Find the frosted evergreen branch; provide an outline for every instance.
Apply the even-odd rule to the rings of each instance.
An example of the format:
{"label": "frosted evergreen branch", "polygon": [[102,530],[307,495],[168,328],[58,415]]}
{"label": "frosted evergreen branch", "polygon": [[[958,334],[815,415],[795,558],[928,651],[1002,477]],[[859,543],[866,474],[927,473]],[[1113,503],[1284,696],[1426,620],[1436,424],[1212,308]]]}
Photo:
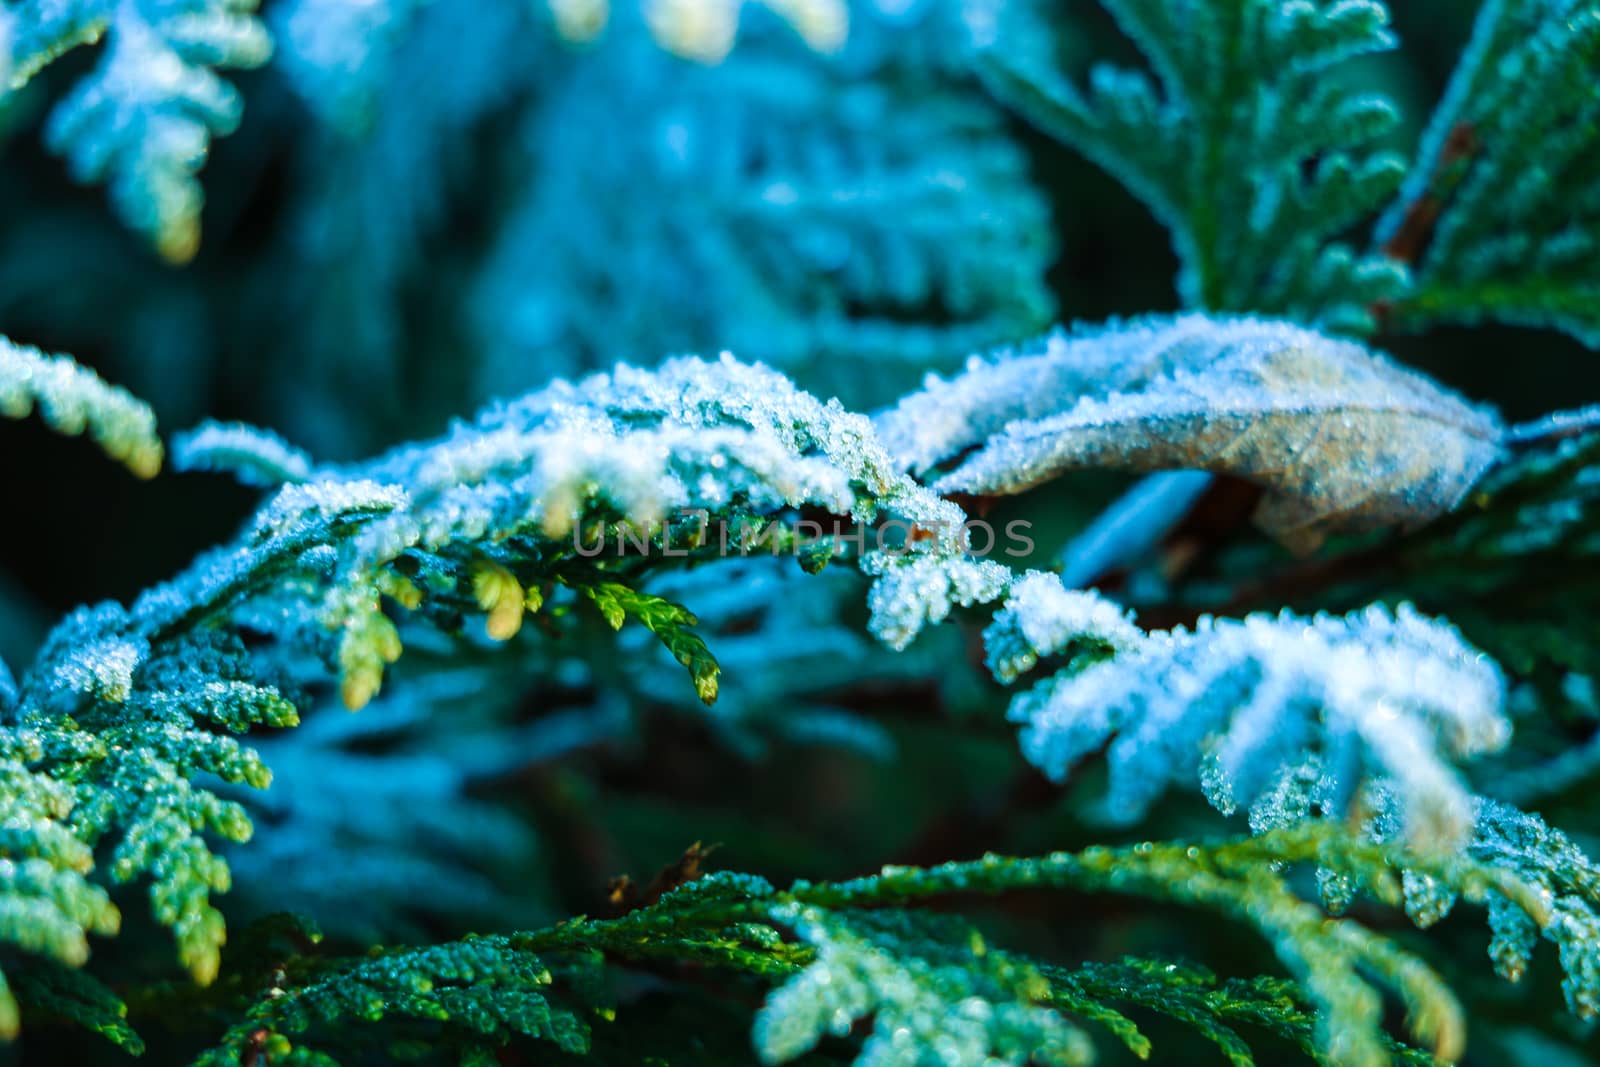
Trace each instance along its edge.
{"label": "frosted evergreen branch", "polygon": [[1366,777],[1390,776],[1398,787],[1411,841],[1462,842],[1471,826],[1471,797],[1451,763],[1502,749],[1511,735],[1500,672],[1446,624],[1422,618],[1404,605],[1395,616],[1376,606],[1344,618],[1255,615],[1238,621],[1203,618],[1195,629],[1143,634],[1117,608],[1093,594],[1066,590],[1055,576],[1034,572],[1016,581],[985,637],[990,669],[1007,684],[1047,657],[1066,657],[1069,665],[1013,699],[1007,717],[1022,724],[1021,745],[1028,758],[1056,780],[1106,744],[1111,778],[1105,813],[1122,822],[1139,819],[1168,783],[1202,784],[1210,801],[1226,813],[1253,804],[1284,767],[1297,765],[1309,750],[1326,753],[1327,772],[1319,786],[1323,811],[1342,813]]}
{"label": "frosted evergreen branch", "polygon": [[[524,122],[525,174],[486,269],[473,283],[471,312],[475,336],[484,353],[482,395],[539,383],[547,372],[573,374],[654,353],[732,351],[799,377],[822,396],[836,391],[859,408],[891,400],[931,366],[947,366],[963,352],[1025,335],[1048,326],[1056,303],[1044,276],[1054,256],[1048,205],[1030,181],[1028,160],[1009,136],[1007,115],[972,79],[965,4],[935,0],[895,14],[875,3],[851,0],[849,36],[837,55],[815,56],[760,4],[744,3],[738,44],[720,65],[698,69],[665,54],[621,4],[596,48]],[[595,253],[595,230],[626,232],[633,252],[623,257]],[[642,106],[636,120],[618,129],[609,117]],[[600,294],[629,293],[625,311]]]}
{"label": "frosted evergreen branch", "polygon": [[[1298,1049],[1318,1063],[1578,1062],[1587,1020],[1600,1017],[1600,869],[1581,849],[1600,675],[1600,416],[1591,408],[1506,428],[1496,412],[1336,336],[1489,320],[1562,328],[1596,346],[1600,6],[1594,0],[1490,0],[1409,173],[1385,146],[1394,106],[1362,84],[1417,83],[1380,54],[1394,43],[1378,0],[1102,0],[1105,21],[984,0],[0,0],[1,126],[37,121],[74,176],[105,184],[117,215],[174,263],[196,255],[206,171],[208,241],[227,238],[198,270],[148,272],[142,244],[101,228],[46,158],[23,152],[8,176],[19,225],[4,240],[7,309],[39,336],[80,335],[130,375],[135,358],[163,411],[215,388],[314,447],[303,453],[266,429],[204,423],[174,446],[175,463],[268,489],[236,536],[127,604],[74,610],[41,643],[30,602],[0,632],[0,1039],[27,1025],[25,1057],[77,1049],[61,1022],[132,1054],[168,1023],[190,1034],[151,1041],[155,1056],[218,1042],[200,1062],[230,1067],[455,1058],[485,1067],[527,1054],[597,1062],[854,1060],[865,1067],[1086,1063],[1094,1040],[1189,1059],[1212,1044],[1235,1067]],[[1078,224],[1080,167],[1020,129],[1006,107],[1121,181],[1171,231],[1187,313],[1077,329],[975,358],[872,420],[912,379],[1042,328],[1090,257],[1142,247],[1113,212]],[[548,924],[662,835],[721,837],[767,870],[868,869],[886,847],[909,858],[1034,849],[1106,814],[1140,819],[1172,783],[1199,791],[1224,813],[1243,811],[1249,835],[1214,840],[1193,797],[1159,810],[1194,836],[776,887],[755,875],[702,874],[697,846],[640,890],[624,878],[605,894],[615,917]],[[162,460],[150,410],[64,359],[0,342],[0,412],[90,436],[142,476]],[[65,520],[11,531],[29,546],[22,599],[52,601],[36,583],[116,577],[72,548],[79,527],[125,546],[180,531],[163,515],[135,539]],[[1073,540],[1060,573],[1017,571],[952,535],[1030,507],[1045,536]],[[1456,959],[1462,932],[1517,982],[1547,954],[1574,1021],[1552,1019],[1433,962]],[[558,373],[550,385],[367,461],[326,462],[411,437],[469,394],[507,398]],[[732,348],[803,376],[804,389],[762,364],[679,358],[577,378],[613,359]],[[1135,942],[1248,962],[1242,977],[1139,957],[1115,962]],[[309,928],[242,921],[265,908],[306,908],[350,951],[316,952]],[[1078,75],[1080,45],[1118,31],[1143,59]],[[703,809],[699,786],[753,782],[750,807]],[[1109,469],[1154,476],[1098,517]],[[1537,797],[1573,835],[1489,798]],[[805,817],[790,837],[750,818],[773,806]],[[1058,784],[1103,756],[1105,787]],[[1041,898],[1064,901],[1073,923],[1042,929]],[[249,92],[254,145],[215,141],[237,127]],[[1443,918],[1481,906],[1488,936]],[[1077,303],[1124,303],[1098,277]],[[526,930],[396,949],[465,930]],[[228,85],[226,69],[280,64]]]}
{"label": "frosted evergreen branch", "polygon": [[[209,897],[228,886],[228,870],[206,839],[243,840],[251,830],[242,806],[193,782],[200,773],[260,789],[270,778],[260,754],[221,732],[296,724],[300,711],[275,684],[291,662],[317,661],[310,685],[337,684],[352,707],[372,699],[412,629],[462,635],[465,615],[478,615],[489,641],[515,640],[527,614],[585,603],[613,628],[637,618],[689,669],[703,700],[715,696],[718,667],[685,608],[637,588],[652,564],[617,547],[583,560],[585,532],[632,528],[657,548],[702,543],[704,530],[674,533],[659,522],[674,509],[697,509],[726,520],[814,507],[861,523],[902,516],[912,530],[946,531],[964,516],[900,471],[868,420],[812,398],[769,369],[723,360],[678,359],[651,373],[625,367],[498,405],[443,437],[344,468],[308,468],[315,480],[280,488],[237,540],[123,610],[111,604],[77,613],[53,634],[25,681],[15,717],[42,742],[16,737],[18,793],[51,818],[33,833],[76,899],[103,902],[93,924],[64,912],[52,946],[23,941],[70,965],[83,962],[87,933],[112,933],[116,915],[87,873],[125,881],[149,875],[155,916],[178,931],[180,958],[202,982],[216,974],[223,924]],[[1169,777],[1196,777],[1209,747],[1209,791],[1223,806],[1253,802],[1273,773],[1313,748],[1331,753],[1323,811],[1337,811],[1359,782],[1381,772],[1397,781],[1411,839],[1455,840],[1465,795],[1447,763],[1504,742],[1500,675],[1447,628],[1411,614],[1209,622],[1194,633],[1144,634],[1117,608],[1039,573],[1018,578],[997,563],[965,557],[942,535],[913,551],[868,554],[874,631],[896,648],[959,605],[1008,599],[987,634],[991,670],[1007,681],[1056,656],[1071,658],[1063,672],[1022,698],[1026,749],[1053,774],[1115,732],[1113,795],[1132,811]],[[1372,970],[1411,1004],[1421,1037],[1450,1055],[1460,1041],[1458,1012],[1442,985],[1387,942],[1349,925],[1328,940],[1322,915],[1284,887],[1234,878],[1248,866],[1302,859],[1387,889],[1368,868],[1382,857],[1306,837],[1256,838],[1205,856],[1163,851],[1143,867],[1119,853],[1107,868],[1098,853],[1032,866],[965,867],[793,893],[757,910],[724,914],[725,899],[684,897],[725,925],[740,915],[796,932],[822,955],[887,969],[847,995],[858,1014],[919,1019],[929,1003],[900,983],[943,972],[885,950],[887,929],[834,911],[965,888],[1006,889],[1034,882],[1189,901],[1257,924],[1321,1008],[1321,1046],[1356,1033],[1352,1063],[1377,1055],[1377,996],[1356,974]],[[650,914],[509,947],[691,957],[747,968],[768,957],[758,946],[634,941]],[[1082,1060],[1081,1038],[1026,1003],[977,1026],[966,1038],[974,1054],[1008,1056],[1045,1041],[1064,1063]],[[791,960],[771,965],[800,984],[769,1008],[769,1059],[790,1057],[820,1033],[816,1005]],[[1480,898],[1492,888],[1547,927],[1550,918],[1513,882],[1418,858],[1431,879]],[[289,468],[270,439],[219,435],[253,464]],[[1001,998],[1000,972],[968,968],[964,995]],[[112,845],[107,864],[59,842],[69,836]],[[1025,987],[1037,971],[995,955],[988,961]],[[50,800],[55,781],[75,782],[73,803]],[[1074,723],[1074,692],[1099,717]],[[544,1019],[542,1001],[525,1001],[517,1018]],[[546,1031],[506,1022],[495,1038]],[[331,988],[330,1012],[350,1010]]]}
{"label": "frosted evergreen branch", "polygon": [[69,0],[62,3],[40,4],[7,4],[0,12],[0,23],[4,28],[3,44],[7,52],[5,88],[14,91],[24,88],[35,75],[55,59],[77,47],[94,43],[102,37],[109,21],[109,5],[95,0]]}
{"label": "frosted evergreen branch", "polygon": [[100,62],[52,112],[44,135],[52,148],[67,157],[74,176],[83,182],[107,182],[114,208],[126,224],[149,240],[163,257],[178,264],[191,259],[198,248],[202,194],[196,177],[213,137],[230,135],[240,123],[243,102],[235,89],[217,76],[214,68],[250,68],[267,62],[272,45],[263,27],[252,16],[256,0],[72,0],[66,3],[23,4],[8,8],[11,82],[17,88],[53,59],[76,46],[106,38]]}
{"label": "frosted evergreen branch", "polygon": [[1275,313],[1341,330],[1369,331],[1374,324],[1367,305],[1404,291],[1406,272],[1382,255],[1359,253],[1338,238],[1387,200],[1403,180],[1403,162],[1374,147],[1398,122],[1394,107],[1384,96],[1353,90],[1337,69],[1351,58],[1394,47],[1385,6],[1371,0],[1284,4],[1269,0],[1210,0],[1197,4],[1160,0],[1102,0],[1108,11],[1150,61],[1151,73],[1096,66],[1086,91],[1030,54],[1026,43],[999,37],[981,56],[989,86],[1042,130],[1085,154],[1138,196],[1171,231],[1180,262],[1179,292],[1189,307]]}
{"label": "frosted evergreen branch", "polygon": [[1492,898],[1489,917],[1495,935],[1488,950],[1498,973],[1511,980],[1519,979],[1529,966],[1535,935],[1556,944],[1564,974],[1562,989],[1571,1012],[1586,1020],[1600,1016],[1600,884],[1600,868],[1562,833],[1549,827],[1539,818],[1494,801],[1480,801],[1474,838],[1469,851],[1475,860],[1510,872],[1522,882],[1533,887],[1553,917],[1546,923],[1533,922],[1523,909]]}
{"label": "frosted evergreen branch", "polygon": [[160,467],[164,453],[151,409],[122,388],[107,384],[97,374],[64,355],[50,356],[31,346],[22,346],[0,336],[0,416],[23,419],[36,410],[53,430],[70,435],[88,434],[112,458],[121,462],[141,478],[153,477]]}
{"label": "frosted evergreen branch", "polygon": [[1415,288],[1391,309],[1397,324],[1411,328],[1489,320],[1564,329],[1591,347],[1600,346],[1597,286],[1593,266],[1600,231],[1600,152],[1592,133],[1600,108],[1592,90],[1594,72],[1600,61],[1600,9],[1590,0],[1488,0],[1480,9],[1472,37],[1430,122],[1415,164],[1399,197],[1380,222],[1377,236],[1390,254],[1416,264]]}
{"label": "frosted evergreen branch", "polygon": [[193,430],[177,436],[173,444],[173,468],[179,471],[222,471],[232,473],[243,485],[272,487],[311,480],[315,469],[308,455],[271,432],[243,424],[224,424],[208,422]]}
{"label": "frosted evergreen branch", "polygon": [[[1402,907],[1417,926],[1429,927],[1450,913],[1460,897],[1486,905],[1492,937],[1487,950],[1497,973],[1510,982],[1520,981],[1529,969],[1537,939],[1556,945],[1563,974],[1562,988],[1570,1013],[1584,1020],[1600,1016],[1600,957],[1595,948],[1595,934],[1600,928],[1600,870],[1569,838],[1537,817],[1490,798],[1473,798],[1471,833],[1463,852],[1454,856],[1394,849],[1403,832],[1402,802],[1389,781],[1375,781],[1362,799],[1367,814],[1361,835],[1341,838],[1333,848],[1318,844],[1314,855],[1301,850],[1296,857],[1319,863],[1318,886],[1326,908],[1341,914],[1360,890]],[[1292,770],[1252,810],[1251,823],[1259,836],[1233,846],[1247,855],[1258,841],[1278,840],[1281,833],[1303,839],[1308,828],[1318,825],[1320,760],[1312,760],[1307,770]],[[1286,859],[1291,851],[1269,844],[1269,852]],[[1392,873],[1374,881],[1372,873],[1387,864]]]}
{"label": "frosted evergreen branch", "polygon": [[[1293,893],[1282,864],[1323,863],[1348,872],[1385,905],[1401,904],[1400,872],[1419,869],[1478,902],[1498,897],[1537,925],[1552,921],[1542,897],[1515,877],[1464,858],[1432,859],[1351,836],[1330,823],[1316,823],[1231,841],[1099,848],[1032,859],[996,857],[929,868],[887,868],[877,875],[840,883],[798,883],[783,892],[752,876],[718,873],[687,883],[648,907],[611,920],[580,920],[505,938],[478,938],[425,950],[392,950],[364,963],[312,962],[291,966],[287,983],[267,990],[204,1063],[234,1063],[251,1047],[273,1058],[291,1052],[288,1036],[315,1020],[355,1016],[377,982],[417,991],[391,1003],[397,1010],[437,1020],[446,1041],[501,1043],[513,1032],[568,1043],[590,1028],[551,1022],[572,1017],[570,1003],[593,1005],[591,978],[562,979],[591,969],[599,955],[620,963],[692,962],[695,967],[744,974],[775,988],[755,1020],[755,1049],[767,1063],[785,1062],[866,1014],[876,1018],[856,1063],[920,1062],[936,1049],[956,1063],[1085,1062],[1089,1049],[1071,1016],[1107,1025],[1137,1050],[1142,1037],[1116,1006],[1148,1006],[1186,1021],[1248,1063],[1248,1048],[1227,1026],[1232,1019],[1274,1028],[1334,1064],[1377,1064],[1417,1055],[1382,1032],[1380,988],[1398,994],[1410,1011],[1410,1029],[1444,1061],[1459,1056],[1466,1033],[1461,1009],[1440,978],[1420,960],[1352,920],[1334,920]],[[918,908],[935,898],[1065,888],[1174,901],[1237,919],[1267,937],[1298,983],[1262,978],[1213,987],[1210,977],[1191,969],[1133,961],[1068,970],[995,947],[963,919]],[[415,976],[440,972],[448,982],[473,982],[478,1018],[458,1019],[453,985],[419,984]],[[506,1025],[506,1005],[521,1006],[526,1026]],[[467,974],[455,960],[478,960]]]}
{"label": "frosted evergreen branch", "polygon": [[[624,368],[496,406],[443,438],[279,489],[233,544],[203,556],[182,575],[141,595],[128,609],[111,603],[77,611],[52,632],[28,673],[4,729],[12,784],[5,793],[27,827],[16,848],[45,864],[17,871],[10,899],[30,902],[32,919],[0,933],[27,950],[76,966],[85,961],[88,935],[115,933],[118,914],[95,880],[148,880],[153,914],[176,933],[180,960],[202,985],[217,975],[224,921],[210,898],[230,886],[229,868],[210,842],[243,842],[253,830],[243,805],[201,783],[212,776],[234,785],[264,789],[272,777],[259,753],[232,735],[299,723],[300,710],[287,694],[333,681],[351,708],[368,703],[402,649],[401,622],[460,637],[467,612],[481,617],[484,638],[508,642],[549,595],[564,612],[585,601],[614,629],[634,619],[655,635],[689,672],[701,700],[715,700],[719,668],[685,608],[634,587],[653,563],[609,546],[599,558],[581,549],[585,528],[618,524],[660,550],[700,540],[703,530],[673,532],[661,524],[677,508],[726,519],[781,515],[807,505],[863,522],[891,513],[930,527],[959,527],[962,513],[895,470],[865,418],[818,401],[773,372],[727,359],[677,360],[653,373]],[[213,429],[184,444],[186,462],[226,460],[293,475],[305,461],[270,438]],[[321,670],[302,680],[308,656]]]}

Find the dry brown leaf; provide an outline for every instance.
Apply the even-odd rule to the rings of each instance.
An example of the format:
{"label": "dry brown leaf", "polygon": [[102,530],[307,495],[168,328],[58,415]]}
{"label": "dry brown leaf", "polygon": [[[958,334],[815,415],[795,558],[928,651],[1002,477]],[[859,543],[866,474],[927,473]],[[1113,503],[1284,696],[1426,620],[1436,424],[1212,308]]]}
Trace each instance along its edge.
{"label": "dry brown leaf", "polygon": [[1043,350],[975,364],[949,383],[936,381],[879,420],[887,444],[910,466],[927,469],[976,445],[979,449],[934,483],[940,491],[991,494],[1018,493],[1071,469],[1203,470],[1234,475],[1267,489],[1253,517],[1258,525],[1294,551],[1311,551],[1332,531],[1419,525],[1453,508],[1501,452],[1503,430],[1496,415],[1361,346],[1281,322],[1185,314],[1049,338]]}

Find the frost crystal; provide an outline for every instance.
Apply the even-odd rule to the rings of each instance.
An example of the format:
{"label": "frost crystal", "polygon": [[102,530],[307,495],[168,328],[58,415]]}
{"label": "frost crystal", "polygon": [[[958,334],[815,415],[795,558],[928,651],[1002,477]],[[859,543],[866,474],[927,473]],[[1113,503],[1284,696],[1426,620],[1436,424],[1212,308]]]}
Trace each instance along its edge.
{"label": "frost crystal", "polygon": [[987,665],[998,681],[1009,684],[1036,665],[1040,657],[1061,653],[1074,644],[1095,646],[1110,653],[1131,651],[1145,642],[1145,634],[1134,625],[1130,614],[1097,594],[1068,590],[1055,575],[1032,571],[1012,583],[1004,606],[984,635],[988,652]]}
{"label": "frost crystal", "polygon": [[926,626],[944,621],[952,607],[991,602],[1005,593],[1010,580],[1010,570],[995,562],[934,555],[896,555],[876,552],[863,561],[864,570],[877,578],[869,594],[872,633],[896,650],[906,648]]}
{"label": "frost crystal", "polygon": [[886,443],[904,465],[922,471],[981,445],[934,484],[939,490],[998,495],[1019,492],[1071,469],[1208,470],[1252,480],[1268,491],[1255,512],[1256,523],[1296,550],[1315,548],[1328,530],[1419,525],[1451,509],[1501,454],[1499,419],[1358,344],[1267,319],[1188,316],[1144,319],[1047,338],[1042,347],[971,362],[963,374],[947,382],[936,379],[878,420]]}
{"label": "frost crystal", "polygon": [[1554,914],[1541,928],[1491,897],[1490,920],[1495,935],[1489,950],[1498,972],[1515,981],[1527,968],[1536,933],[1557,946],[1565,976],[1562,986],[1570,1010],[1582,1019],[1600,1017],[1600,868],[1562,832],[1550,828],[1540,819],[1494,801],[1479,800],[1476,832],[1469,851],[1476,858],[1515,873],[1549,903]]}
{"label": "frost crystal", "polygon": [[1467,758],[1502,747],[1510,735],[1503,712],[1504,682],[1494,665],[1463,642],[1455,630],[1402,607],[1394,616],[1377,606],[1347,617],[1252,616],[1240,621],[1204,619],[1194,631],[1151,632],[1136,648],[1078,671],[1066,670],[1014,698],[1008,716],[1022,725],[1024,752],[1050,776],[1062,779],[1073,764],[1110,742],[1111,788],[1107,808],[1118,819],[1138,818],[1168,782],[1194,779],[1206,759],[1209,796],[1224,810],[1251,803],[1272,784],[1277,768],[1300,762],[1307,750],[1322,751],[1337,794],[1348,797],[1363,778],[1378,772],[1396,780],[1414,840],[1459,840],[1470,820],[1470,800],[1462,781],[1440,756]]}
{"label": "frost crystal", "polygon": [[176,437],[173,449],[173,465],[176,470],[232,472],[241,483],[254,486],[270,487],[309,480],[315,472],[311,460],[304,452],[290,445],[276,434],[243,424],[224,424],[208,422],[194,430]]}

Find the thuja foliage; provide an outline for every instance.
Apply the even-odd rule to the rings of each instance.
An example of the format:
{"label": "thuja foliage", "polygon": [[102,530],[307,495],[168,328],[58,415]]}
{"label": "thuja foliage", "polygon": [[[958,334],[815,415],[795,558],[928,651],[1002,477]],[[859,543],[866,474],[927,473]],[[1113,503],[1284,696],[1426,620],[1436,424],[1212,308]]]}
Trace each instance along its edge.
{"label": "thuja foliage", "polygon": [[[0,104],[13,150],[30,122],[75,178],[104,184],[129,240],[31,162],[5,177],[44,241],[0,240],[0,300],[11,336],[82,337],[107,371],[0,339],[0,432],[68,465],[79,434],[148,484],[249,501],[234,533],[136,594],[74,609],[0,660],[0,1034],[24,1059],[233,1065],[428,1062],[1087,1064],[1092,1062],[1589,1063],[1600,1002],[1600,879],[1588,793],[1598,779],[1600,409],[1529,409],[1509,387],[1469,399],[1440,350],[1597,343],[1600,6],[1581,0],[1487,0],[1432,116],[1405,114],[1389,9],[1374,0],[832,3],[366,0],[86,0],[0,6],[11,93]],[[1172,238],[1181,308],[1043,330],[1074,292],[1051,268],[1075,256],[1074,184],[1147,205]],[[212,419],[164,439],[155,411],[196,414],[177,381],[255,386]],[[193,515],[150,506],[137,521],[188,546]],[[14,495],[9,528],[53,530],[47,509]],[[41,601],[60,569],[7,561]],[[148,405],[106,378],[153,385]]]}

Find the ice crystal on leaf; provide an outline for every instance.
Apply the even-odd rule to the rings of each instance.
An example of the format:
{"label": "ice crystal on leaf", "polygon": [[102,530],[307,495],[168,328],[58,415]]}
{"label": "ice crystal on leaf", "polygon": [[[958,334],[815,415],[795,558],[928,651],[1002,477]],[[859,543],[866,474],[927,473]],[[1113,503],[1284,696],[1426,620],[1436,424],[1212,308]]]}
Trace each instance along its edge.
{"label": "ice crystal on leaf", "polygon": [[1501,899],[1493,900],[1489,918],[1495,934],[1489,950],[1496,969],[1503,976],[1516,981],[1527,969],[1536,934],[1557,945],[1564,977],[1562,987],[1569,1009],[1580,1018],[1591,1019],[1600,1014],[1600,868],[1564,834],[1546,825],[1541,819],[1495,801],[1483,800],[1479,805],[1470,854],[1481,862],[1514,872],[1519,879],[1532,886],[1550,906],[1553,918],[1545,924],[1534,923],[1525,913]]}
{"label": "ice crystal on leaf", "polygon": [[952,607],[990,602],[1003,595],[1009,583],[1010,571],[994,561],[953,558],[941,555],[911,555],[880,552],[867,557],[865,569],[877,578],[869,595],[872,632],[892,648],[905,648],[926,626],[945,620]]}
{"label": "ice crystal on leaf", "polygon": [[984,632],[988,667],[997,680],[1008,685],[1038,664],[1039,657],[1059,654],[1076,645],[1112,654],[1134,650],[1145,642],[1147,636],[1133,624],[1130,614],[1097,594],[1068,589],[1053,575],[1042,572],[1030,572],[1011,583],[1003,610],[996,613],[994,623]]}
{"label": "ice crystal on leaf", "polygon": [[1451,509],[1500,454],[1499,419],[1364,347],[1270,320],[1189,315],[1171,319],[1153,318],[1052,336],[1029,350],[971,362],[963,374],[949,381],[934,379],[879,420],[887,444],[908,466],[923,470],[974,445],[982,446],[934,483],[941,491],[1016,493],[1069,469],[1090,467],[1144,470],[1206,469],[1252,480],[1269,490],[1254,514],[1258,524],[1294,549],[1313,549],[1330,530],[1421,524]]}

